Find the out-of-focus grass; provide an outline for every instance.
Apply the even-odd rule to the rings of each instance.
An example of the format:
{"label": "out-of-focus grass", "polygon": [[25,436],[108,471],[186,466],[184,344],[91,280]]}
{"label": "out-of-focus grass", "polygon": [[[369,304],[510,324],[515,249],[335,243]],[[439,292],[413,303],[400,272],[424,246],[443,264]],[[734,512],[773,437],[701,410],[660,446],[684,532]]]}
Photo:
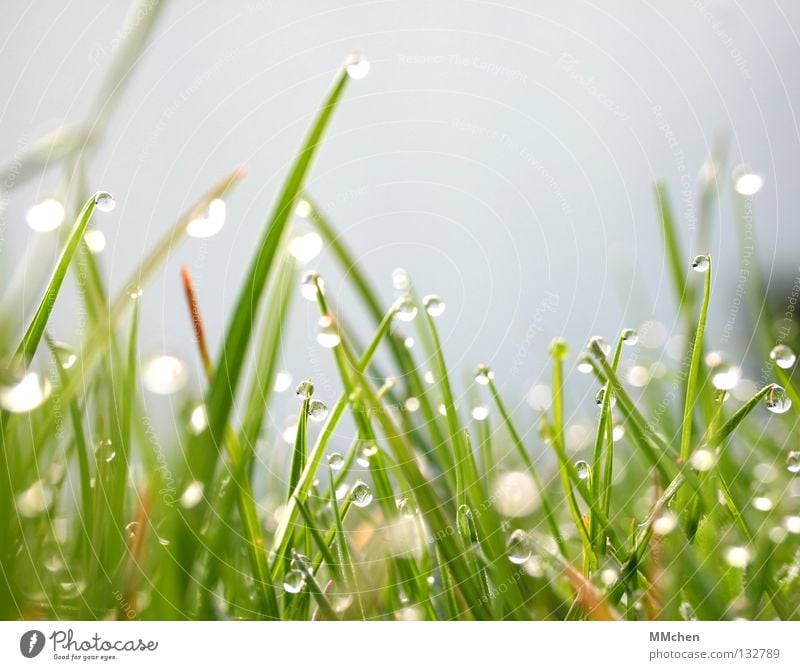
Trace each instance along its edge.
{"label": "out-of-focus grass", "polygon": [[[708,350],[707,315],[713,309],[711,259],[703,254],[690,263],[663,184],[657,185],[657,203],[685,346],[672,370],[637,345],[638,334],[627,328],[610,344],[593,335],[577,357],[561,337],[552,342],[552,398],[526,420],[511,414],[501,393],[503,372],[481,363],[469,388],[458,389],[436,326],[447,314],[438,296],[418,297],[407,274],[396,274],[397,300],[383,305],[377,285],[357,267],[344,239],[304,189],[305,179],[350,78],[358,78],[367,66],[354,54],[337,74],[263,229],[215,360],[210,360],[202,320],[202,301],[185,269],[183,283],[208,385],[199,398],[169,385],[172,361],[161,361],[160,378],[138,354],[140,288],[159,268],[173,246],[246,176],[239,167],[211,187],[152,250],[120,296],[107,295],[101,257],[92,253],[85,236],[89,221],[113,203],[101,193],[87,198],[85,149],[80,143],[49,158],[71,158],[68,192],[84,202],[31,322],[3,328],[0,409],[0,614],[3,618],[524,619],[761,619],[798,618],[800,527],[797,511],[799,455],[791,452],[799,407],[792,378],[793,354],[782,349],[766,365],[782,386],[769,382],[744,397],[717,352]],[[310,379],[297,387],[299,418],[289,443],[265,421],[275,404],[277,368],[287,314],[300,287],[321,313],[316,341],[334,357],[342,395],[328,407],[316,396]],[[569,431],[565,368],[576,364],[599,382],[590,453],[576,453]],[[154,383],[183,396],[177,406],[192,407],[191,418],[180,416],[175,452],[168,458],[154,449],[141,391]],[[73,276],[90,319],[85,343],[62,344],[50,321],[52,309],[77,262],[86,270]],[[300,276],[308,242],[323,242],[355,289],[358,304],[330,306],[319,274]],[[146,42],[155,11],[122,48],[94,117],[96,127],[106,129],[120,89]],[[267,479],[257,448],[285,451],[285,485]],[[374,318],[374,333],[353,333],[345,318],[359,308]],[[778,338],[756,317],[764,359]],[[341,448],[341,422],[350,414],[357,436]],[[25,164],[30,171],[49,168],[38,153]],[[415,327],[416,346],[400,333],[400,323]],[[706,215],[713,203],[708,186],[700,195]],[[378,370],[374,357],[383,349],[388,354]],[[420,367],[420,347],[433,370]],[[680,402],[664,404],[665,390]],[[254,497],[267,484],[266,498]]]}

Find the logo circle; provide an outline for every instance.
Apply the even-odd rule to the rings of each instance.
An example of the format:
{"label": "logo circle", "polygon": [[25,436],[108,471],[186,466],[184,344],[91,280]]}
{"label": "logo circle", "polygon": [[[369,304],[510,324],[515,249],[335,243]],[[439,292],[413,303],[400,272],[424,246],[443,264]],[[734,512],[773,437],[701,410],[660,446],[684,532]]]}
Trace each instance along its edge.
{"label": "logo circle", "polygon": [[20,650],[23,656],[27,658],[33,658],[40,654],[44,647],[45,643],[45,638],[42,632],[37,630],[30,630],[25,632],[20,639]]}

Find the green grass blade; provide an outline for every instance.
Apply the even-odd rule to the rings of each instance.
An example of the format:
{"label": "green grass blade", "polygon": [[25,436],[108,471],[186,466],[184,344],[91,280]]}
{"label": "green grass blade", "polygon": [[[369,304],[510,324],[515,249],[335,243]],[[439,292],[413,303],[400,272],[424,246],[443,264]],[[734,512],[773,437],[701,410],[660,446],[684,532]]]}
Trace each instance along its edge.
{"label": "green grass blade", "polygon": [[25,334],[16,352],[17,357],[26,365],[30,363],[38,347],[40,341],[44,333],[55,303],[73,258],[94,211],[97,199],[102,193],[95,193],[83,206],[70,232],[65,245],[58,260],[43,297]]}
{"label": "green grass blade", "polygon": [[702,359],[703,343],[711,291],[712,269],[711,257],[706,254],[705,258],[708,265],[705,271],[704,292],[697,327],[691,348],[692,354],[685,389],[685,399],[680,446],[680,457],[683,462],[688,461],[690,455],[694,407],[696,400],[696,388]]}

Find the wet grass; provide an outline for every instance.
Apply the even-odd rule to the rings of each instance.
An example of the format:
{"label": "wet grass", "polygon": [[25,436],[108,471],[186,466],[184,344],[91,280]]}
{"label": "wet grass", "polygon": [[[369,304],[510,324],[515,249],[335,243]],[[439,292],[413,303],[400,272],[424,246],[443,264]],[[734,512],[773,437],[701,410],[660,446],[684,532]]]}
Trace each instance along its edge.
{"label": "wet grass", "polygon": [[[149,365],[139,359],[141,289],[185,235],[188,224],[205,216],[214,200],[232,197],[245,172],[237,167],[208,189],[153,249],[119,295],[108,295],[101,256],[91,253],[83,238],[89,223],[112,205],[107,196],[84,190],[85,147],[66,147],[71,202],[82,203],[31,322],[4,327],[0,427],[0,618],[285,619],[798,619],[800,528],[794,445],[798,412],[791,351],[768,355],[777,340],[765,319],[757,320],[763,362],[776,378],[743,397],[740,386],[726,391],[731,372],[707,343],[715,340],[708,328],[714,282],[710,256],[689,257],[662,184],[655,190],[684,347],[671,369],[664,369],[661,348],[641,347],[633,330],[607,341],[587,333],[585,349],[558,338],[550,345],[552,399],[535,414],[511,413],[503,396],[503,371],[481,363],[469,385],[457,386],[462,370],[451,371],[436,325],[449,316],[438,296],[418,297],[409,276],[396,275],[397,301],[384,305],[375,282],[358,267],[348,245],[305,189],[306,179],[353,73],[362,74],[365,66],[353,55],[337,73],[269,215],[215,356],[204,334],[202,304],[186,268],[181,277],[205,377],[201,395],[176,389],[183,405],[194,409],[156,442],[175,446],[167,455],[155,446],[143,397]],[[278,405],[275,386],[285,321],[300,289],[319,306],[318,342],[338,370],[341,396],[326,406],[315,394],[312,381],[298,385],[297,423],[288,440],[266,419]],[[357,296],[354,304],[330,306],[319,274],[304,275],[296,246],[314,229]],[[63,345],[50,319],[62,287],[79,264],[74,280],[89,319],[84,342]],[[589,408],[588,439],[576,445],[566,386],[576,365],[595,380],[599,406]],[[262,452],[283,452],[286,471],[279,485],[267,475]],[[373,332],[353,332],[345,316],[359,309],[373,317]],[[117,58],[135,60],[150,27],[134,33]],[[30,171],[49,169],[38,153],[22,161]],[[413,328],[417,344],[410,348],[399,328]],[[342,424],[349,416],[356,429],[352,440]],[[706,189],[724,188],[715,178]]]}

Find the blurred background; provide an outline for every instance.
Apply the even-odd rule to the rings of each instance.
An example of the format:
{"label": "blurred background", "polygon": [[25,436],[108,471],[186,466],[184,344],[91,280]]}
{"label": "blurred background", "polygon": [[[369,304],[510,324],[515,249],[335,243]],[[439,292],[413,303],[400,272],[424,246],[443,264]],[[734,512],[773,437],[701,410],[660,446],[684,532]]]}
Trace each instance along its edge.
{"label": "blurred background", "polygon": [[[664,259],[653,182],[666,180],[689,260],[695,253],[711,251],[717,271],[707,343],[744,357],[751,345],[752,325],[736,306],[754,285],[749,278],[750,260],[737,241],[732,171],[745,162],[764,184],[746,203],[772,299],[781,313],[798,273],[800,140],[797,119],[800,4],[791,0],[552,2],[417,1],[164,2],[145,47],[127,81],[88,168],[88,188],[113,192],[118,207],[95,222],[106,238],[100,257],[110,285],[118,290],[161,234],[213,183],[240,163],[249,166],[248,176],[227,200],[226,225],[212,238],[186,240],[143,292],[142,353],[171,352],[188,361],[190,389],[199,392],[201,376],[179,278],[182,262],[192,270],[211,346],[216,351],[247,265],[282,179],[334,74],[348,53],[357,48],[371,64],[368,77],[350,83],[307,186],[390,304],[393,268],[407,268],[420,294],[438,293],[448,305],[439,322],[448,364],[466,379],[480,361],[492,363],[499,384],[524,412],[526,393],[548,376],[547,342],[563,334],[576,352],[595,333],[613,339],[621,328],[659,320],[653,345],[662,347],[677,326],[675,302]],[[0,218],[0,273],[7,288],[3,315],[19,330],[30,317],[58,250],[59,232],[32,231],[25,218],[32,205],[63,193],[64,166],[57,162],[41,177],[17,179],[14,161],[41,135],[86,119],[122,41],[156,6],[146,0],[131,10],[125,3],[76,0],[58,4],[8,0],[0,33],[0,157],[3,197]],[[281,365],[297,380],[313,375],[322,396],[333,400],[338,390],[328,356],[314,341],[317,307],[300,299],[294,305]],[[326,249],[310,264],[324,276],[330,298],[367,339],[369,322]],[[69,342],[80,337],[75,292],[58,300],[56,336]],[[587,378],[570,412],[591,412],[594,392]],[[715,204],[703,217],[699,192],[711,182]],[[708,160],[713,146],[725,147],[725,165],[715,172]],[[760,360],[747,372],[756,379]]]}

